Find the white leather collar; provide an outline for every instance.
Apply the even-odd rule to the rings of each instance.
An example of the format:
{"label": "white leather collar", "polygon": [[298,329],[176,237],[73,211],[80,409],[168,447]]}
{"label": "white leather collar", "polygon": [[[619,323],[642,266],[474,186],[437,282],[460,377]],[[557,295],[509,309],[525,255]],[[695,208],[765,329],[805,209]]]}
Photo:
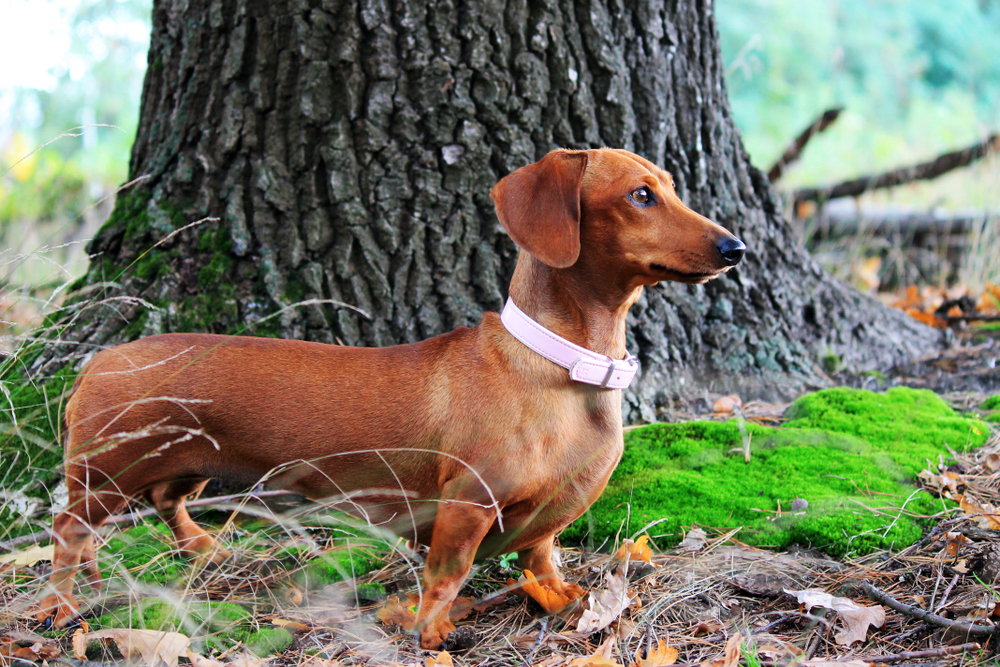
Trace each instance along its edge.
{"label": "white leather collar", "polygon": [[501,320],[505,327],[515,338],[540,355],[570,371],[570,378],[575,381],[586,383],[608,389],[626,389],[639,368],[638,360],[634,355],[627,353],[624,360],[615,360],[607,356],[598,354],[575,344],[553,333],[526,315],[508,298],[501,315]]}

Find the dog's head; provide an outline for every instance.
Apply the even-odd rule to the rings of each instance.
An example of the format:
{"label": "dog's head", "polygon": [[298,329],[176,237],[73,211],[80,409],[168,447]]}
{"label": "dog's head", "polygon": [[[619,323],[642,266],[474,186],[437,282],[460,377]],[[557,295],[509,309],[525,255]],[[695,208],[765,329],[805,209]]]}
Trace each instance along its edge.
{"label": "dog's head", "polygon": [[676,195],[671,175],[642,157],[624,150],[597,149],[585,151],[557,150],[503,178],[491,191],[501,225],[522,249],[551,267],[566,268],[582,263],[590,270],[606,269],[631,285],[652,284],[665,280],[700,284],[732,268],[742,259],[746,246],[727,230],[688,208]]}

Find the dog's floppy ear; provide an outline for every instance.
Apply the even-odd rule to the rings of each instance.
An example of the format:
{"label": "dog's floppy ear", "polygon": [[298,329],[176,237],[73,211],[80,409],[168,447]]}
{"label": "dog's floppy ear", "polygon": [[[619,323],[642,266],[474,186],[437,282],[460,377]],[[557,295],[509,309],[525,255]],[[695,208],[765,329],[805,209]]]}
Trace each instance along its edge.
{"label": "dog's floppy ear", "polygon": [[518,169],[500,180],[491,192],[500,223],[517,245],[544,263],[557,268],[566,268],[575,263],[580,253],[580,192],[581,182],[587,163],[587,151],[558,150],[549,153],[542,160]]}

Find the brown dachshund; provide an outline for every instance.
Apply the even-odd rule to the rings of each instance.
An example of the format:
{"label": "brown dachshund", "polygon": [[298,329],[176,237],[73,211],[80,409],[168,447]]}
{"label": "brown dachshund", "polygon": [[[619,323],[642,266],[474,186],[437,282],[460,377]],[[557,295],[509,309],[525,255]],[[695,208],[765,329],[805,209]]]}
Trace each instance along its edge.
{"label": "brown dachshund", "polygon": [[[620,149],[558,151],[503,178],[491,192],[500,222],[521,250],[509,292],[512,303],[502,316],[486,312],[479,327],[460,329],[419,343],[379,349],[342,347],[294,340],[190,334],[157,335],[100,352],[82,370],[66,408],[65,469],[70,505],[55,518],[53,573],[38,616],[63,627],[79,614],[71,592],[81,558],[90,583],[100,583],[93,542],[94,529],[138,493],[157,507],[183,553],[221,560],[230,555],[190,519],[184,500],[215,477],[252,483],[266,476],[268,483],[313,499],[344,497],[360,489],[367,518],[429,547],[417,621],[423,648],[438,648],[453,628],[447,614],[475,559],[517,551],[520,564],[553,589],[574,600],[584,591],[563,581],[552,563],[554,537],[597,499],[623,451],[620,387],[626,386],[637,365],[625,347],[625,315],[645,286],[666,280],[701,284],[738,264],[746,247],[726,230],[686,207],[675,194],[671,176],[645,159]],[[564,366],[548,359],[568,351],[579,357]]]}

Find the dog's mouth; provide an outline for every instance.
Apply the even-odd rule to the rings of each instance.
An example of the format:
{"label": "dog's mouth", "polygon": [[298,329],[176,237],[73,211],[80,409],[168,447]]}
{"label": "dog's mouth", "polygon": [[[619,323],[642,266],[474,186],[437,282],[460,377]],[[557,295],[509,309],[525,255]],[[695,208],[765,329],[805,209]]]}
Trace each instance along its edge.
{"label": "dog's mouth", "polygon": [[662,280],[692,284],[700,284],[712,279],[727,271],[730,267],[715,271],[709,272],[683,272],[671,269],[663,265],[652,262],[649,266],[651,272]]}

